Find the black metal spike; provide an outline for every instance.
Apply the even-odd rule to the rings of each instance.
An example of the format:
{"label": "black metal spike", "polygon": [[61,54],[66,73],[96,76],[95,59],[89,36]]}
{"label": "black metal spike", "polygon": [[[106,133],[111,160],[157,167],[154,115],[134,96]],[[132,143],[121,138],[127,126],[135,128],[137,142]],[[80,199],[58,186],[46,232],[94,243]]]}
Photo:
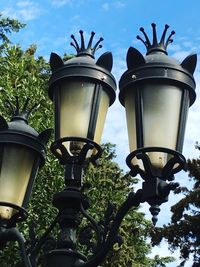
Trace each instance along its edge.
{"label": "black metal spike", "polygon": [[165,44],[165,47],[169,46],[167,45],[173,42],[173,39],[170,38],[175,34],[175,31],[171,31],[171,33],[168,38]]}
{"label": "black metal spike", "polygon": [[28,96],[27,99],[22,109],[22,112],[26,112],[27,106],[30,100],[30,98]]}
{"label": "black metal spike", "polygon": [[168,28],[169,28],[169,25],[166,24],[162,35],[160,40],[161,41],[159,42],[164,44],[164,42]]}
{"label": "black metal spike", "polygon": [[85,50],[85,44],[83,35],[83,31],[81,30],[79,31],[81,38],[81,50]]}
{"label": "black metal spike", "polygon": [[10,120],[20,119],[25,120],[28,124],[28,119],[33,110],[37,108],[39,105],[38,103],[33,105],[32,107],[28,108],[28,105],[30,101],[30,98],[26,98],[26,100],[24,104],[20,110],[19,96],[15,96],[15,97],[16,102],[14,106],[8,98],[6,101],[6,103],[12,114],[12,119]]}
{"label": "black metal spike", "polygon": [[92,31],[91,34],[91,36],[88,43],[87,49],[91,48],[93,39],[95,34],[96,33]]}
{"label": "black metal spike", "polygon": [[72,33],[71,38],[73,39],[74,43],[73,42],[69,43],[73,46],[74,46],[74,47],[78,53],[79,49],[80,50],[78,43],[76,40],[74,35]]}
{"label": "black metal spike", "polygon": [[153,46],[156,46],[158,44],[157,39],[156,28],[156,24],[154,23],[150,24],[152,25],[153,35]]}
{"label": "black metal spike", "polygon": [[77,49],[76,45],[72,42],[69,44],[72,46],[77,50]]}
{"label": "black metal spike", "polygon": [[142,43],[146,46],[144,47],[148,47],[147,43],[138,35],[135,37],[139,40],[143,42]]}
{"label": "black metal spike", "polygon": [[101,37],[99,40],[92,49],[94,54],[96,50],[102,47],[103,46],[99,45],[101,41],[102,42],[104,39]]}
{"label": "black metal spike", "polygon": [[41,103],[37,104],[39,103],[35,103],[30,109],[26,111],[27,113],[27,117],[29,117],[33,110],[39,108],[40,104]]}
{"label": "black metal spike", "polygon": [[103,46],[98,44],[103,41],[103,38],[100,38],[94,46],[95,47],[92,47],[92,43],[94,38],[95,33],[93,32],[91,32],[91,35],[86,49],[84,38],[84,34],[82,30],[79,31],[81,38],[81,43],[80,47],[77,41],[74,36],[75,35],[71,35],[71,39],[72,38],[74,42],[69,43],[75,48],[77,52],[77,56],[87,55],[93,57],[94,59],[94,55],[97,50]]}
{"label": "black metal spike", "polygon": [[143,34],[145,38],[145,40],[144,40],[139,36],[137,36],[137,39],[141,40],[147,49],[147,54],[149,54],[153,52],[164,52],[166,55],[167,53],[167,51],[166,50],[168,45],[173,41],[171,37],[175,34],[175,30],[174,32],[173,30],[167,39],[167,40],[165,43],[166,34],[169,27],[167,24],[166,24],[163,32],[159,43],[158,44],[156,29],[156,25],[157,24],[153,23],[151,24],[152,28],[153,36],[152,44],[150,41],[145,31],[144,32],[144,28],[141,27],[140,30]]}
{"label": "black metal spike", "polygon": [[19,97],[17,96],[15,96],[16,102],[16,111],[15,112],[19,113]]}
{"label": "black metal spike", "polygon": [[140,30],[143,34],[146,40],[145,42],[147,47],[150,47],[151,45],[150,41],[146,33],[147,32],[145,32],[143,27],[141,27]]}
{"label": "black metal spike", "polygon": [[8,99],[6,99],[5,104],[6,102],[6,107],[10,110],[13,115],[14,113],[14,108],[10,100]]}

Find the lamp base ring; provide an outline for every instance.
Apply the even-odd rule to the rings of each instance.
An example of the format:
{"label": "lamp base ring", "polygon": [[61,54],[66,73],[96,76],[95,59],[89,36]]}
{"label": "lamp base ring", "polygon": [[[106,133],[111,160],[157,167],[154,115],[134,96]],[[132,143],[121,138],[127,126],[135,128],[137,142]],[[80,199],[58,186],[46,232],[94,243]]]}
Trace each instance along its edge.
{"label": "lamp base ring", "polygon": [[[95,153],[92,153],[90,157],[89,157],[91,161],[95,161],[101,156],[102,152],[102,148],[95,142],[89,139],[80,137],[66,137],[58,139],[52,143],[51,148],[52,153],[57,157],[62,165],[65,165],[69,163],[82,163],[86,160],[88,152],[91,150],[95,151]],[[80,150],[75,155],[71,154],[70,153],[65,144],[67,143],[70,144],[70,142],[79,142],[83,144]]]}
{"label": "lamp base ring", "polygon": [[45,267],[53,267],[57,266],[62,267],[67,267],[74,266],[74,264],[81,264],[85,262],[86,262],[87,258],[81,254],[77,252],[70,249],[56,249],[46,253],[43,257],[43,262]]}
{"label": "lamp base ring", "polygon": [[[160,147],[146,147],[144,148],[140,148],[134,151],[129,154],[126,160],[127,166],[130,168],[131,172],[130,172],[132,176],[139,174],[144,180],[148,179],[149,176],[154,177],[158,177],[164,180],[173,180],[173,175],[183,169],[185,169],[186,161],[185,157],[180,153],[177,151],[171,149]],[[149,152],[162,152],[170,155],[170,159],[167,162],[159,171],[154,168],[152,163],[148,155]],[[134,158],[139,159],[142,161],[144,168],[143,170],[139,165],[134,164],[133,161]]]}
{"label": "lamp base ring", "polygon": [[27,212],[24,208],[19,206],[12,203],[0,201],[0,207],[8,207],[14,209],[16,212],[10,217],[12,218],[6,219],[0,217],[0,223],[6,224],[5,226],[9,228],[10,227],[12,227],[16,225],[16,223],[23,221],[27,218]]}
{"label": "lamp base ring", "polygon": [[79,209],[81,204],[82,204],[85,209],[87,209],[89,208],[89,204],[87,199],[86,198],[80,191],[76,190],[72,190],[66,189],[66,190],[56,193],[53,197],[53,205],[61,211],[67,208],[78,209]]}

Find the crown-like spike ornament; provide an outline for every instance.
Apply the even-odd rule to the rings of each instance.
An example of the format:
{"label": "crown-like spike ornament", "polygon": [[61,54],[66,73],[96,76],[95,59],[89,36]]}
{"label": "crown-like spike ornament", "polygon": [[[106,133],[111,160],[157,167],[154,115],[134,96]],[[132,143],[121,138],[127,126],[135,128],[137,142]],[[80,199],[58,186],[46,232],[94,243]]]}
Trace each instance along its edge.
{"label": "crown-like spike ornament", "polygon": [[8,98],[6,101],[7,106],[12,114],[12,120],[20,119],[26,121],[24,122],[28,123],[28,119],[33,110],[37,108],[38,107],[38,103],[34,104],[33,106],[28,108],[28,105],[30,101],[30,97],[29,99],[28,96],[24,104],[20,110],[19,97],[17,96],[15,96],[16,101],[16,105],[14,106]]}
{"label": "crown-like spike ornament", "polygon": [[158,52],[162,52],[166,54],[167,56],[167,46],[174,41],[173,40],[171,37],[175,34],[175,31],[171,31],[170,35],[169,36],[165,42],[165,40],[167,31],[169,27],[170,26],[166,24],[160,40],[158,43],[156,29],[156,25],[157,24],[153,23],[151,25],[152,27],[153,37],[152,44],[150,41],[143,27],[140,28],[140,30],[143,34],[145,38],[145,40],[143,39],[138,35],[137,34],[137,39],[141,40],[147,49],[147,55],[151,53]]}
{"label": "crown-like spike ornament", "polygon": [[74,35],[71,35],[73,42],[69,43],[76,49],[77,53],[77,56],[89,56],[93,58],[94,58],[94,55],[97,50],[103,46],[99,44],[103,41],[103,40],[102,36],[92,48],[92,43],[94,38],[95,32],[91,32],[91,34],[87,47],[85,45],[84,35],[82,30],[79,31],[81,38],[81,44],[79,45]]}

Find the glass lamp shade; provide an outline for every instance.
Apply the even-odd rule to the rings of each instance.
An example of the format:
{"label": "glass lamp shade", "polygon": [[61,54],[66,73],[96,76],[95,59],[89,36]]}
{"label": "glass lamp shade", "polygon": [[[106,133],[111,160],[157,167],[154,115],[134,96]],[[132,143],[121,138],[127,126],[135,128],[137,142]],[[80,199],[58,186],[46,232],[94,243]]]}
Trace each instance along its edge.
{"label": "glass lamp shade", "polygon": [[[91,81],[83,80],[76,79],[76,81],[72,80],[63,80],[58,91],[57,89],[54,96],[55,109],[56,119],[55,117],[56,131],[56,139],[68,137],[78,137],[90,139],[98,144],[100,143],[101,137],[106,116],[109,105],[110,100],[107,92],[103,90],[103,86],[95,83]],[[69,152],[72,154],[76,154],[80,150],[82,146],[82,142],[74,142],[74,141],[67,144]]]}
{"label": "glass lamp shade", "polygon": [[[131,152],[144,147],[155,147],[155,152],[149,152],[148,155],[154,168],[163,168],[169,159],[171,155],[164,152],[156,152],[156,147],[165,148],[181,152],[182,150],[183,141],[187,114],[189,106],[189,95],[188,91],[170,84],[163,85],[162,83],[148,81],[148,84],[140,84],[140,87],[129,88],[126,92],[125,98],[124,100],[126,111],[130,150]],[[133,158],[134,164],[141,164],[140,159],[137,163],[137,158]]]}
{"label": "glass lamp shade", "polygon": [[[36,157],[36,153],[32,150],[24,146],[19,145],[15,144],[1,144],[0,149],[1,156],[0,160],[0,202],[5,204],[0,205],[0,219],[4,219],[8,220],[18,211],[11,205],[18,207],[25,207],[27,198],[30,193],[30,187],[32,187],[34,177],[35,177],[38,167]],[[6,203],[12,204],[6,207]]]}

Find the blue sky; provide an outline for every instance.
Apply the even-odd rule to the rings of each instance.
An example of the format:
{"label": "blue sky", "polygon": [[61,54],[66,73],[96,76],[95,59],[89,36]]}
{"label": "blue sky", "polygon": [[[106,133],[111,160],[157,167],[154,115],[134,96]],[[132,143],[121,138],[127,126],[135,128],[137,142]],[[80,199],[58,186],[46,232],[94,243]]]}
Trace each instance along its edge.
{"label": "blue sky", "polygon": [[[32,43],[37,44],[38,50],[38,55],[41,55],[48,59],[51,52],[55,52],[62,56],[65,53],[74,53],[73,49],[70,45],[70,36],[72,33],[79,38],[78,33],[80,29],[84,30],[87,39],[91,31],[96,31],[96,41],[100,37],[104,37],[103,48],[97,52],[97,56],[106,51],[113,51],[114,63],[113,73],[117,80],[118,80],[126,68],[125,60],[127,51],[130,46],[134,46],[145,54],[145,47],[135,38],[139,33],[139,27],[144,27],[147,33],[151,36],[151,23],[156,22],[159,36],[163,30],[166,23],[170,25],[169,31],[175,30],[174,42],[168,48],[169,55],[181,61],[190,53],[195,53],[200,54],[200,0],[165,1],[157,0],[148,1],[142,0],[131,0],[122,1],[111,0],[109,1],[99,0],[19,0],[0,0],[0,11],[6,16],[18,19],[27,24],[26,28],[13,36],[12,40],[18,43],[25,49]],[[124,110],[117,101],[109,110],[103,136],[103,141],[109,141],[117,144],[117,160],[122,168],[126,170],[125,159],[129,152]],[[200,97],[198,97],[200,88],[200,72],[198,63],[195,75],[197,86],[197,100],[190,110],[183,154],[187,157],[197,157],[199,152],[194,150],[195,141],[200,140]],[[169,203],[164,205],[159,220],[159,224],[167,223],[170,218],[170,206],[178,199],[171,195]],[[181,184],[188,183],[186,175],[182,172],[176,178]],[[163,252],[167,250],[165,243],[159,250]],[[142,208],[148,213],[148,209],[146,206]]]}

